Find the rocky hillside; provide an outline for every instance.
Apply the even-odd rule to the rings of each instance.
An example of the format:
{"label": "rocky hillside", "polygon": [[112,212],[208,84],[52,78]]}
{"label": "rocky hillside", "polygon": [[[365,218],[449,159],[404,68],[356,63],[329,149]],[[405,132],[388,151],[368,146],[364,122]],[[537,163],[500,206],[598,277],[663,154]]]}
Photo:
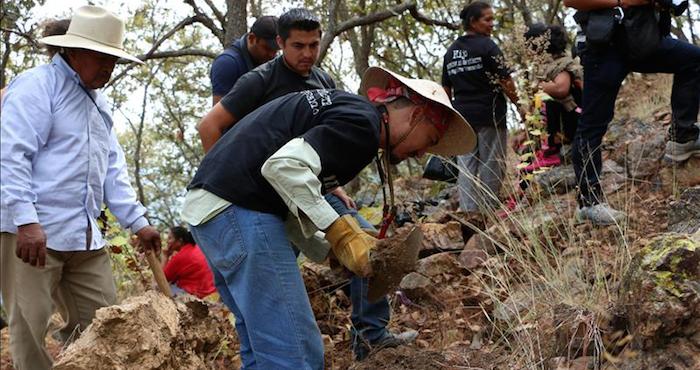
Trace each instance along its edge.
{"label": "rocky hillside", "polygon": [[[514,210],[500,218],[493,212],[484,219],[457,212],[456,187],[413,178],[396,182],[402,223],[419,225],[424,235],[419,261],[391,296],[393,314],[390,326],[393,330],[416,329],[420,334],[412,345],[395,349],[376,349],[365,362],[352,362],[349,333],[351,323],[347,279],[324,265],[303,261],[300,266],[326,347],[328,369],[540,369],[563,370],[604,369],[700,369],[700,157],[693,158],[680,166],[665,163],[662,158],[670,117],[665,100],[637,102],[634,93],[657,90],[668,81],[631,80],[619,100],[619,111],[604,141],[604,189],[611,205],[628,213],[624,224],[601,227],[575,221],[574,180],[571,166],[557,167],[537,175]],[[56,367],[63,369],[120,368],[127,369],[235,368],[240,364],[232,318],[219,303],[173,302],[153,293],[127,299],[122,305],[101,310],[96,321],[78,341],[62,351]],[[516,189],[518,179],[514,173],[502,197]],[[377,207],[366,207],[361,213],[376,221]],[[3,330],[3,357],[7,355],[7,333]]]}

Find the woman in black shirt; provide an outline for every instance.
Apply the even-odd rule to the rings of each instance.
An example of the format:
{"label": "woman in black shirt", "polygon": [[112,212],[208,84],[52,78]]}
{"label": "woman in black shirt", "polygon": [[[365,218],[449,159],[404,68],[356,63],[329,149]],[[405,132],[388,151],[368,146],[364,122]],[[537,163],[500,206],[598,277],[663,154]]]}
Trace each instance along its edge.
{"label": "woman in black shirt", "polygon": [[505,94],[516,105],[518,99],[509,69],[505,66],[501,50],[493,41],[490,36],[493,30],[494,12],[490,5],[484,2],[476,1],[465,6],[460,14],[466,33],[458,38],[448,49],[444,57],[442,85],[451,97],[453,105],[467,120],[477,133],[478,145],[474,152],[458,157],[460,172],[458,179],[460,191],[460,207],[467,212],[483,213],[498,207],[498,197],[505,169],[505,151],[507,138]]}

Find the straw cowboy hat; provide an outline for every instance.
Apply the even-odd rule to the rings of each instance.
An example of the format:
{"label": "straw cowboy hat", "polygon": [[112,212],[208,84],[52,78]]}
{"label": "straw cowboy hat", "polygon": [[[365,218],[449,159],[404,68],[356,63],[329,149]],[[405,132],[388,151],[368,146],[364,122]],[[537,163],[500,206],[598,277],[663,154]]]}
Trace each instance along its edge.
{"label": "straw cowboy hat", "polygon": [[139,63],[144,64],[141,60],[127,53],[123,49],[123,44],[125,29],[125,24],[123,20],[107,10],[103,8],[95,6],[82,6],[76,10],[71,19],[69,27],[65,35],[48,36],[38,40],[43,44],[60,47],[87,49],[127,59]]}
{"label": "straw cowboy hat", "polygon": [[390,79],[394,78],[414,92],[426,99],[439,104],[448,110],[451,115],[447,118],[448,128],[436,146],[428,147],[427,152],[445,157],[447,157],[469,153],[475,148],[476,142],[476,136],[472,128],[459,112],[456,111],[452,106],[449,98],[443,87],[432,81],[421,79],[410,79],[393,72],[380,67],[370,67],[365,72],[361,81],[360,92],[362,95],[367,96],[367,90],[373,87],[385,89],[389,84]]}

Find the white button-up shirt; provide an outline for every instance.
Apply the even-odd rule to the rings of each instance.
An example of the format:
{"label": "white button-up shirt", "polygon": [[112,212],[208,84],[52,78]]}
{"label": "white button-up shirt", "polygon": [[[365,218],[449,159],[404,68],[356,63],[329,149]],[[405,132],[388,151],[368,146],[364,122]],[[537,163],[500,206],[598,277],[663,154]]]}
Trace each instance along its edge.
{"label": "white button-up shirt", "polygon": [[[149,224],[144,216],[146,210],[138,201],[128,178],[125,157],[112,128],[112,121],[106,101],[99,92],[83,88],[79,76],[57,53],[50,63],[29,70],[16,77],[7,88],[0,113],[0,186],[1,202],[0,231],[16,233],[18,226],[39,222],[47,236],[47,248],[60,251],[74,251],[102,248],[105,243],[96,222],[104,202],[123,227],[129,227],[135,232]],[[91,227],[92,241],[86,246],[87,228]]]}

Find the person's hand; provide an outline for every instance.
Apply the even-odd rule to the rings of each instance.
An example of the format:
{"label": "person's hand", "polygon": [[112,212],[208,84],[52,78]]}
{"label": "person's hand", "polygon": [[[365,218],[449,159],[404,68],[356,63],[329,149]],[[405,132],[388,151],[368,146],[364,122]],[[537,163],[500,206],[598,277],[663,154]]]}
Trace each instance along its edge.
{"label": "person's hand", "polygon": [[154,227],[149,225],[142,228],[138,230],[136,234],[139,240],[141,247],[144,252],[150,251],[154,252],[156,256],[160,254],[161,246],[161,240],[160,233]]}
{"label": "person's hand", "polygon": [[344,215],[337,219],[326,231],[325,237],[331,246],[333,254],[341,264],[358,276],[363,277],[367,277],[371,275],[372,269],[370,262],[370,250],[376,245],[377,240],[361,229],[356,219],[350,215]]}
{"label": "person's hand", "polygon": [[36,223],[23,225],[18,227],[17,238],[16,255],[24,262],[42,269],[45,266],[46,258],[46,236],[40,224]]}
{"label": "person's hand", "polygon": [[345,204],[347,208],[352,209],[356,209],[356,204],[352,198],[347,195],[343,188],[339,186],[334,189],[330,192],[336,196]]}

